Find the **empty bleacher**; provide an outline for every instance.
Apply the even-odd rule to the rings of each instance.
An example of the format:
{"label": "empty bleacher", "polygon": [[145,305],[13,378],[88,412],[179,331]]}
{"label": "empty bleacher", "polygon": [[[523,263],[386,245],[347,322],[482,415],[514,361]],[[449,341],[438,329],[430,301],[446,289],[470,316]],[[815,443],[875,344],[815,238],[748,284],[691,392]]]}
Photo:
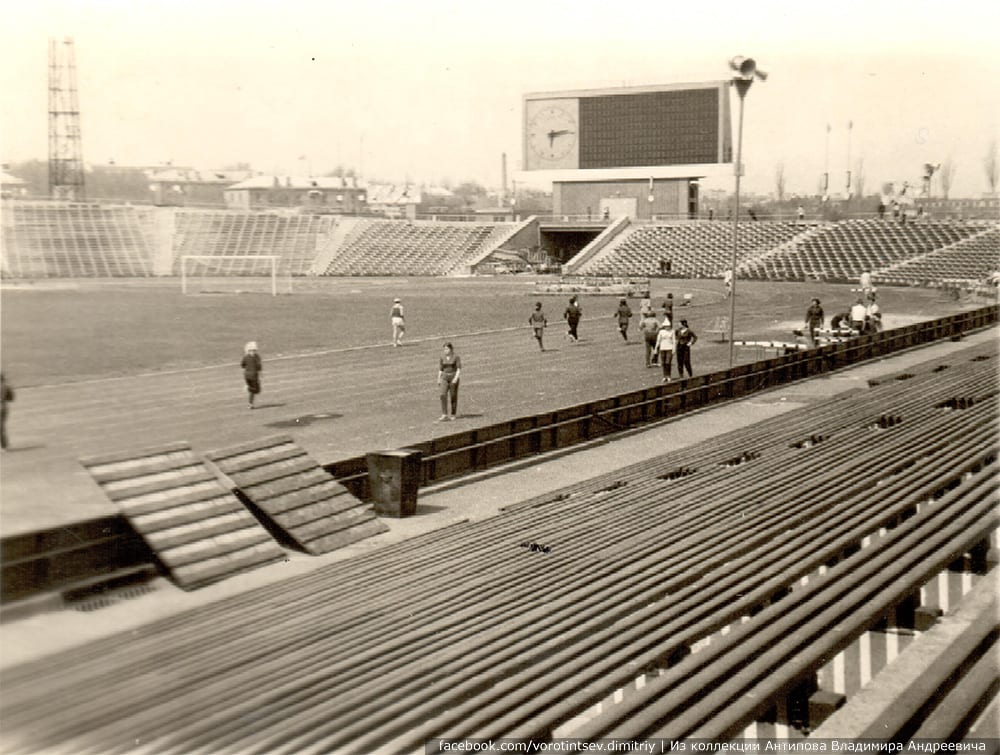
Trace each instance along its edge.
{"label": "empty bleacher", "polygon": [[1000,228],[994,226],[946,247],[930,252],[919,257],[901,262],[879,271],[873,277],[882,284],[931,285],[946,281],[972,283],[981,282],[1000,269]]}
{"label": "empty bleacher", "polygon": [[913,621],[923,586],[966,553],[981,572],[998,522],[997,344],[989,343],[952,354],[945,369],[935,362],[909,368],[907,375],[856,391],[522,502],[491,519],[461,523],[159,621],[5,671],[2,710],[7,747],[25,751],[125,751],[139,746],[147,752],[416,752],[433,736],[548,740],[551,736],[641,738],[650,737],[726,739],[775,714],[804,729],[815,725],[805,701],[830,680],[829,665],[866,631],[894,625],[919,633]]}
{"label": "empty bleacher", "polygon": [[[632,226],[603,252],[585,266],[581,272],[590,275],[647,276],[660,274],[660,260],[671,260],[671,275],[682,277],[718,277],[731,266],[733,242],[733,227],[731,223],[713,222]],[[745,261],[788,243],[805,233],[812,227],[790,222],[748,222],[740,224],[738,260]]]}
{"label": "empty bleacher", "polygon": [[905,224],[874,219],[861,219],[828,224],[775,254],[766,255],[757,260],[748,259],[743,266],[744,274],[752,278],[776,280],[803,280],[813,278],[835,281],[856,281],[863,272],[876,272],[890,266],[958,242],[983,230],[981,225],[962,223],[925,221]]}
{"label": "empty bleacher", "polygon": [[269,264],[253,265],[242,259],[225,259],[234,255],[276,255],[280,257],[279,270],[284,275],[301,276],[307,273],[321,243],[330,232],[335,222],[331,215],[258,213],[231,211],[211,211],[181,210],[176,213],[175,228],[173,243],[175,275],[180,273],[180,258],[184,255],[218,256],[220,260],[214,265],[201,260],[201,269],[208,269],[214,275],[269,275],[271,270]]}
{"label": "empty bleacher", "polygon": [[453,223],[425,221],[371,220],[362,221],[344,240],[334,255],[324,274],[334,276],[363,276],[410,275],[421,276],[444,275],[457,271],[464,265],[481,255],[488,245],[498,240],[513,227],[511,223]]}
{"label": "empty bleacher", "polygon": [[153,274],[153,249],[149,208],[75,203],[3,202],[3,255],[2,270],[4,276],[15,278],[145,277]]}

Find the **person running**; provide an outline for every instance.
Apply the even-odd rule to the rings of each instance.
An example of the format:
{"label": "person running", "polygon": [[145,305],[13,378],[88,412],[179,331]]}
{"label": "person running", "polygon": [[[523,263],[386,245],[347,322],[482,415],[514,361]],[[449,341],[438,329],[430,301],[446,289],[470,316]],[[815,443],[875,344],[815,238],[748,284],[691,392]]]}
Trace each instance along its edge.
{"label": "person running", "polygon": [[544,330],[547,324],[547,320],[542,310],[542,302],[536,302],[535,308],[529,318],[529,324],[533,329],[534,337],[538,343],[540,351],[544,352],[543,337]]}
{"label": "person running", "polygon": [[262,372],[262,363],[256,342],[252,341],[246,343],[244,356],[241,362],[241,366],[244,372],[244,378],[248,393],[248,403],[249,409],[253,410],[255,398],[261,391],[260,373]]}
{"label": "person running", "polygon": [[683,374],[686,367],[689,377],[693,377],[690,355],[691,347],[697,342],[697,335],[690,329],[686,320],[682,319],[680,322],[680,326],[675,333],[675,338],[677,362],[678,373],[680,378],[683,378]]}
{"label": "person running", "polygon": [[461,359],[454,351],[453,345],[449,342],[443,346],[443,352],[439,362],[439,368],[437,380],[441,406],[441,415],[437,421],[445,421],[454,420],[457,415],[457,406],[459,383],[461,371]]}
{"label": "person running", "polygon": [[402,340],[405,329],[405,325],[403,307],[399,298],[394,298],[390,316],[392,327],[392,333],[393,347],[397,347],[402,345]]}
{"label": "person running", "polygon": [[563,314],[568,326],[568,331],[567,335],[571,340],[575,342],[579,340],[577,329],[582,316],[582,310],[578,304],[578,299],[575,295],[569,299],[569,303]]}
{"label": "person running", "polygon": [[663,373],[662,383],[668,383],[672,381],[670,377],[672,357],[675,346],[675,337],[671,322],[665,319],[661,324],[657,335],[656,348]]}
{"label": "person running", "polygon": [[627,299],[621,298],[616,314],[619,331],[624,341],[628,342],[628,332],[629,322],[633,314],[627,303]]}
{"label": "person running", "polygon": [[646,368],[651,367],[658,363],[657,338],[660,326],[659,322],[651,311],[643,315],[639,325],[640,332],[643,334],[644,341],[645,361]]}

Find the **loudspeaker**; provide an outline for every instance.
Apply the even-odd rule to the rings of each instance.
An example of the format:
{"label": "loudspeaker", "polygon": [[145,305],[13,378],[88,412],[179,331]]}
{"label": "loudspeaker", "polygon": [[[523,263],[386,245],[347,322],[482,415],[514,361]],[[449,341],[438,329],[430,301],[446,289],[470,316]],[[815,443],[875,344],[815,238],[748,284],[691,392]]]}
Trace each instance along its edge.
{"label": "loudspeaker", "polygon": [[729,64],[732,69],[739,72],[741,76],[748,79],[755,76],[763,81],[767,79],[767,73],[757,69],[755,59],[736,56],[730,60]]}

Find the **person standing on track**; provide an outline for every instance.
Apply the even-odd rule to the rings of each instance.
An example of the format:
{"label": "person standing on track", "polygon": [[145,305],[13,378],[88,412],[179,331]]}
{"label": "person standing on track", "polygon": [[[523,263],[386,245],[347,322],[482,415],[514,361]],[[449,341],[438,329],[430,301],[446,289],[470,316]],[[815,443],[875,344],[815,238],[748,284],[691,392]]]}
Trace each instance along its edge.
{"label": "person standing on track", "polygon": [[658,353],[656,349],[656,345],[660,324],[651,310],[643,315],[639,325],[640,332],[643,333],[645,354],[645,364],[647,368],[653,366],[658,363]]}
{"label": "person standing on track", "polygon": [[0,372],[0,448],[6,450],[8,446],[8,441],[6,429],[6,424],[8,412],[8,403],[12,402],[15,397],[14,390],[6,380],[2,372]]}
{"label": "person standing on track", "polygon": [[244,356],[241,362],[241,366],[244,372],[244,377],[248,393],[248,403],[249,409],[253,410],[255,398],[261,391],[260,374],[262,371],[262,362],[258,350],[256,342],[251,341],[246,343]]}
{"label": "person standing on track", "polygon": [[627,303],[626,299],[622,298],[615,314],[617,318],[618,326],[619,331],[624,341],[628,342],[628,332],[629,322],[633,314]]}
{"label": "person standing on track", "polygon": [[582,317],[582,310],[579,306],[577,296],[570,297],[569,303],[564,313],[564,318],[567,322],[568,326],[568,337],[575,342],[579,340],[577,331],[578,325]]}
{"label": "person standing on track", "polygon": [[690,355],[692,346],[697,342],[697,335],[690,329],[686,320],[682,319],[680,322],[681,327],[676,330],[675,337],[677,364],[679,377],[683,379],[685,367],[688,373],[688,377],[693,377]]}
{"label": "person standing on track", "polygon": [[640,317],[644,317],[653,311],[652,302],[649,291],[643,291],[642,298],[640,304]]}
{"label": "person standing on track", "polygon": [[809,343],[810,348],[815,347],[815,331],[823,327],[825,316],[824,311],[820,304],[819,298],[812,298],[811,304],[806,313],[805,320]]}
{"label": "person standing on track", "polygon": [[543,339],[544,328],[546,327],[547,321],[542,311],[542,302],[536,302],[535,309],[529,317],[529,324],[533,329],[534,337],[538,343],[540,351],[544,352]]}
{"label": "person standing on track", "polygon": [[444,345],[442,355],[439,361],[439,368],[437,380],[442,412],[438,421],[455,420],[457,413],[457,406],[459,383],[461,371],[461,358],[454,352],[453,345],[449,342]]}
{"label": "person standing on track", "polygon": [[851,325],[852,329],[859,335],[866,332],[866,326],[867,308],[862,298],[858,297],[854,305],[852,305],[850,312]]}
{"label": "person standing on track", "polygon": [[402,345],[402,340],[405,329],[405,325],[403,307],[399,298],[394,298],[390,316],[392,327],[392,333],[393,347],[397,347]]}
{"label": "person standing on track", "polygon": [[663,373],[663,378],[662,382],[666,383],[670,382],[671,365],[675,343],[674,331],[670,320],[664,319],[658,332],[656,346]]}

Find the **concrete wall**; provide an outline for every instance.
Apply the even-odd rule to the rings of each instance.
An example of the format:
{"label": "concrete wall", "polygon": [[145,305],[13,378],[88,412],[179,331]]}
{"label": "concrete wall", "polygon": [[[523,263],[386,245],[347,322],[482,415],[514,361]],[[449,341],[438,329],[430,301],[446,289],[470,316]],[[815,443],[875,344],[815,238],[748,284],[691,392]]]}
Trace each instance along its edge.
{"label": "concrete wall", "polygon": [[507,239],[499,248],[508,250],[516,250],[537,248],[541,244],[539,222],[533,217],[526,220],[523,226]]}
{"label": "concrete wall", "polygon": [[651,214],[670,216],[687,216],[688,179],[661,179],[654,181],[653,191],[654,201],[649,203],[649,180],[594,182],[557,182],[553,184],[553,215],[601,216],[601,199],[635,199],[636,217],[640,219],[649,219]]}

